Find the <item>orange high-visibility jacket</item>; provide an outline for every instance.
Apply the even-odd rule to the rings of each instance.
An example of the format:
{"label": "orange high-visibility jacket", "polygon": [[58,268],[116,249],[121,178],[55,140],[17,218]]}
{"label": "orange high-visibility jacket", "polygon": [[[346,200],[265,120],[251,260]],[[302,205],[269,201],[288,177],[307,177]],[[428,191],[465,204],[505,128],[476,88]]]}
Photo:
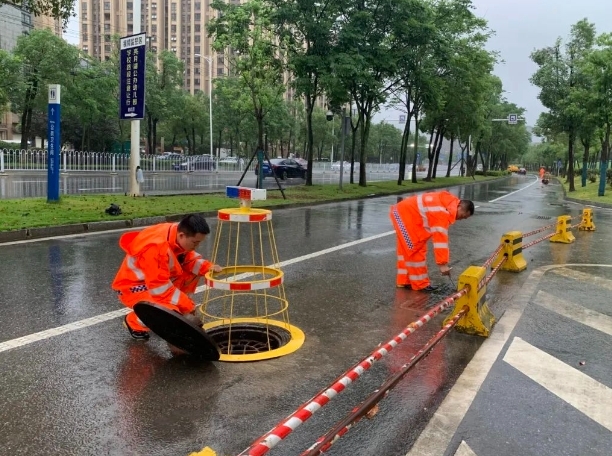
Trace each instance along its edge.
{"label": "orange high-visibility jacket", "polygon": [[429,238],[433,237],[434,256],[437,264],[448,264],[449,258],[448,227],[456,221],[458,205],[461,200],[447,191],[440,191],[421,194],[407,198],[395,205],[391,209],[392,220],[398,234],[402,232],[402,225],[407,231],[410,241],[413,246],[426,242]]}
{"label": "orange high-visibility jacket", "polygon": [[[176,242],[178,223],[163,223],[145,229],[139,232],[129,232],[122,235],[119,242],[120,246],[127,254],[112,284],[113,289],[125,295],[146,290],[157,301],[163,304],[176,306],[181,313],[188,313],[194,310],[194,303],[185,293],[174,285],[174,281],[186,273],[202,276],[212,267],[212,263],[203,259],[196,251],[185,252]],[[191,264],[191,271],[185,271],[181,265]],[[177,257],[185,255],[181,262]]]}

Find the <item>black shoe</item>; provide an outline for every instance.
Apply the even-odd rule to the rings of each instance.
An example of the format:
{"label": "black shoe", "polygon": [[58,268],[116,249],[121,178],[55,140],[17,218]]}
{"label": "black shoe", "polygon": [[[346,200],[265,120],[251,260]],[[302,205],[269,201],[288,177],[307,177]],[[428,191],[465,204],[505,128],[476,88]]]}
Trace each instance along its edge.
{"label": "black shoe", "polygon": [[412,289],[411,284],[396,284],[396,286],[397,288]]}
{"label": "black shoe", "polygon": [[129,325],[127,321],[127,315],[124,319],[123,325],[127,328],[132,338],[136,339],[137,340],[147,340],[151,337],[148,331],[141,331],[133,330]]}
{"label": "black shoe", "polygon": [[440,287],[438,286],[430,285],[425,288],[419,291],[429,292],[431,292],[435,291]]}

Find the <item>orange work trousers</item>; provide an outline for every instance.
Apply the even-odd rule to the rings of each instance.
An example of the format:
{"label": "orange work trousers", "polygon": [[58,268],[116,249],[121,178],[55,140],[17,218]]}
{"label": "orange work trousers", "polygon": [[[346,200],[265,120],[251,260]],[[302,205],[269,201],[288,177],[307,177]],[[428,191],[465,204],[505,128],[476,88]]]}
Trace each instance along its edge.
{"label": "orange work trousers", "polygon": [[[177,306],[164,302],[159,301],[159,299],[150,294],[148,290],[134,292],[122,292],[119,296],[119,300],[126,306],[131,308],[139,302],[150,302],[181,313],[189,313],[183,312]],[[198,284],[200,276],[194,274],[188,271],[184,271],[183,274],[173,280],[173,285],[185,293],[194,293]],[[145,326],[143,322],[139,319],[134,311],[126,315],[127,323],[133,330],[140,331],[149,331],[149,328]]]}
{"label": "orange work trousers", "polygon": [[414,290],[420,290],[425,288],[430,285],[430,280],[428,275],[427,262],[427,243],[425,242],[414,244],[412,249],[407,248],[402,240],[398,236],[397,241],[397,271],[396,282],[397,286],[405,286],[409,285]]}

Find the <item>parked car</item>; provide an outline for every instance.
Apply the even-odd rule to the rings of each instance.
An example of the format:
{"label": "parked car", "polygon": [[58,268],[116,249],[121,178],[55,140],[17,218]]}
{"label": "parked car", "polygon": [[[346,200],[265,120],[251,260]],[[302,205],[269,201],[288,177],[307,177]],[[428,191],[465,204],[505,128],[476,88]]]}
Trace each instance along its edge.
{"label": "parked car", "polygon": [[185,161],[181,163],[175,163],[173,166],[174,169],[178,171],[210,170],[215,170],[216,166],[214,160],[208,155],[201,156],[190,157]]}
{"label": "parked car", "polygon": [[[275,175],[282,180],[286,180],[288,178],[299,178],[306,179],[306,168],[293,159],[274,158],[276,159],[270,159],[271,167],[267,160],[264,160],[262,168],[263,177],[272,177]],[[255,167],[255,174],[258,175],[258,164]]]}
{"label": "parked car", "polygon": [[157,160],[180,160],[184,158],[181,154],[175,153],[169,153],[167,152],[162,155],[157,157],[156,156]]}
{"label": "parked car", "polygon": [[[334,171],[340,171],[340,165],[341,163],[342,162],[338,161],[331,164],[331,170]],[[343,166],[343,172],[349,172],[351,164],[348,161],[344,161]],[[354,164],[354,168],[355,170],[359,169],[360,164],[358,163],[360,162],[355,161]]]}
{"label": "parked car", "polygon": [[307,169],[308,167],[308,161],[302,158],[295,158],[293,159],[303,167]]}
{"label": "parked car", "polygon": [[232,165],[237,165],[239,161],[238,157],[234,156],[229,157],[229,156],[219,160],[220,165],[221,164]]}
{"label": "parked car", "polygon": [[525,168],[520,168],[518,172],[518,174],[525,175],[526,175],[527,172]]}

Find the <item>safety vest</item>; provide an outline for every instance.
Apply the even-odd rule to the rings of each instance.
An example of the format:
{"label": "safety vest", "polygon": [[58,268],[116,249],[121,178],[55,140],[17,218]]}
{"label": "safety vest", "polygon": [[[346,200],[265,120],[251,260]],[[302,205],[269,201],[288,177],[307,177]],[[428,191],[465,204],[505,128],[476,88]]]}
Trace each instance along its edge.
{"label": "safety vest", "polygon": [[[113,289],[123,294],[136,293],[146,290],[156,301],[175,306],[183,313],[194,306],[190,298],[179,288],[174,283],[186,273],[197,275],[204,275],[213,264],[203,259],[196,251],[185,252],[176,242],[178,223],[163,223],[145,229],[139,232],[128,232],[121,236],[119,243],[121,248],[127,253],[112,284]],[[182,265],[189,265],[190,271],[184,270]]]}
{"label": "safety vest", "polygon": [[416,245],[426,242],[429,238],[433,238],[434,255],[437,264],[448,264],[449,258],[448,227],[456,221],[457,211],[460,199],[446,191],[419,194],[403,200],[391,208],[391,218],[401,234],[404,230],[408,237],[406,244],[411,250]]}

